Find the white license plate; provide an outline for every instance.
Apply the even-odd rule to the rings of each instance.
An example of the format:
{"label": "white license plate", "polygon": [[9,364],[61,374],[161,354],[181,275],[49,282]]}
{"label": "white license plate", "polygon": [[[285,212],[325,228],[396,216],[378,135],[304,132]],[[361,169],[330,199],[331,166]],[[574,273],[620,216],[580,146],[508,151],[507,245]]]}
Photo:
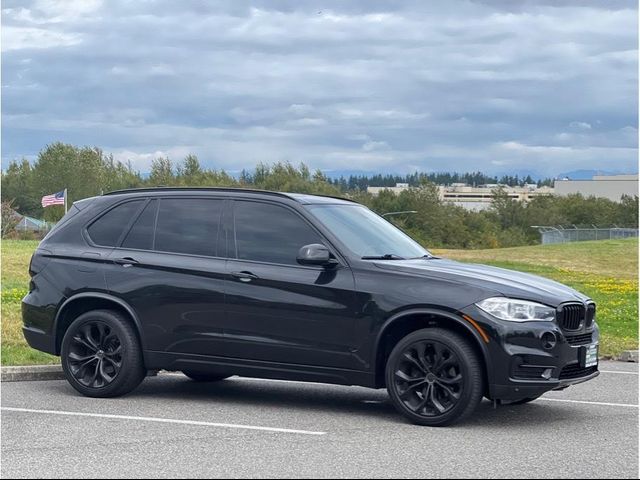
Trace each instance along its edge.
{"label": "white license plate", "polygon": [[593,367],[598,365],[598,344],[593,344],[585,348],[585,355],[584,364],[585,368]]}

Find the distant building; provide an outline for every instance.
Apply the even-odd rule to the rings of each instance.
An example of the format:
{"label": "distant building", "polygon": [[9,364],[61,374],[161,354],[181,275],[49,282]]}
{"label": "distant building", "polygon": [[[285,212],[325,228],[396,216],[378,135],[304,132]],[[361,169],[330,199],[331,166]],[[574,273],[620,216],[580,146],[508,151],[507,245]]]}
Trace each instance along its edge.
{"label": "distant building", "polygon": [[509,198],[519,201],[528,202],[533,198],[539,196],[546,196],[554,194],[554,189],[549,187],[538,187],[534,184],[521,187],[512,187],[504,185],[493,184],[483,185],[476,187],[455,184],[450,186],[439,186],[438,189],[442,200],[465,208],[469,210],[485,210],[491,206],[496,188],[502,188]]}
{"label": "distant building", "polygon": [[[455,183],[449,186],[437,186],[439,194],[441,200],[471,210],[483,210],[489,208],[492,202],[495,190],[501,187],[510,198],[520,201],[528,201],[537,196],[553,195],[554,189],[550,187],[539,187],[535,184],[529,184],[522,187],[512,187],[504,185],[494,184],[483,185],[476,187],[470,186],[463,183]],[[396,184],[396,187],[369,187],[367,191],[373,195],[377,195],[383,190],[389,190],[396,194],[401,192],[410,188],[408,184]]]}
{"label": "distant building", "polygon": [[581,194],[586,197],[592,196],[609,199],[613,201],[619,201],[623,195],[635,196],[638,195],[639,181],[639,176],[637,175],[616,175],[610,176],[598,175],[593,177],[592,180],[559,180],[555,182],[554,187],[557,195],[566,196],[572,194]]}
{"label": "distant building", "polygon": [[22,215],[14,211],[13,214],[14,217],[18,222],[16,226],[16,230],[21,231],[44,231],[49,229],[50,225],[46,221],[27,216]]}
{"label": "distant building", "polygon": [[410,188],[409,183],[397,183],[395,187],[368,187],[367,189],[368,193],[373,194],[371,195],[377,196],[380,192],[384,190],[388,190],[396,194],[401,192]]}

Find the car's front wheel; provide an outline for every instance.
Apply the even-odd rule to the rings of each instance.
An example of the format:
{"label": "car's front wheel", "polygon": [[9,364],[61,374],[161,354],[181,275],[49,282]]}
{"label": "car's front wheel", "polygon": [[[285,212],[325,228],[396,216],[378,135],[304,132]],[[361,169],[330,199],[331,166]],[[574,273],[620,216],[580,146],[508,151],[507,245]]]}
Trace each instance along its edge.
{"label": "car's front wheel", "polygon": [[473,413],[482,398],[483,392],[483,373],[480,361],[472,346],[466,339],[454,332],[437,328],[430,328],[413,332],[401,340],[392,351],[386,364],[386,385],[392,401],[397,410],[414,423],[427,426],[445,426],[464,419]]}
{"label": "car's front wheel", "polygon": [[122,396],[134,390],[142,381],[146,375],[142,352],[135,330],[126,318],[118,312],[109,310],[94,310],[81,315],[70,325],[63,339],[61,357],[64,373],[71,386],[85,396],[103,398]]}

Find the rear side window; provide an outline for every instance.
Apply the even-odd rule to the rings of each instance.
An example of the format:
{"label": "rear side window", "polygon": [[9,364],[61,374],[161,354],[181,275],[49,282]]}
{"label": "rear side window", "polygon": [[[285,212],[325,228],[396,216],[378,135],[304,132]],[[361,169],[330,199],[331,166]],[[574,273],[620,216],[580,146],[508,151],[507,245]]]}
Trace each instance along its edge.
{"label": "rear side window", "polygon": [[314,243],[324,243],[319,235],[299,216],[287,208],[271,204],[242,201],[236,201],[234,206],[236,245],[236,255],[238,259],[251,260],[272,263],[298,265],[297,256],[301,247]]}
{"label": "rear side window", "polygon": [[222,209],[223,200],[213,199],[162,199],[160,203],[156,229],[154,250],[168,252],[182,253],[195,255],[216,256],[216,247]]}
{"label": "rear side window", "polygon": [[148,203],[127,234],[122,244],[123,248],[150,250],[153,248],[153,243],[158,204],[158,200],[153,200]]}
{"label": "rear side window", "polygon": [[113,208],[93,222],[87,229],[88,235],[95,244],[102,246],[107,246],[112,247],[116,246],[121,236],[143,204],[145,200],[136,200],[121,204]]}

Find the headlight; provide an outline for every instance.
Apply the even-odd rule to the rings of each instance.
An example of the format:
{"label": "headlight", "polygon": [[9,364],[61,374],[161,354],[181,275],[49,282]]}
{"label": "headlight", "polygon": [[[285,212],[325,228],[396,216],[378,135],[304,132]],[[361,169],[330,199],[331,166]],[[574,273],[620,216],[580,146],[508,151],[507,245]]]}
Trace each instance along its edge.
{"label": "headlight", "polygon": [[538,303],[522,300],[513,299],[502,297],[495,297],[486,299],[475,304],[484,311],[500,319],[504,320],[517,322],[538,321],[554,321],[556,312],[555,309]]}

